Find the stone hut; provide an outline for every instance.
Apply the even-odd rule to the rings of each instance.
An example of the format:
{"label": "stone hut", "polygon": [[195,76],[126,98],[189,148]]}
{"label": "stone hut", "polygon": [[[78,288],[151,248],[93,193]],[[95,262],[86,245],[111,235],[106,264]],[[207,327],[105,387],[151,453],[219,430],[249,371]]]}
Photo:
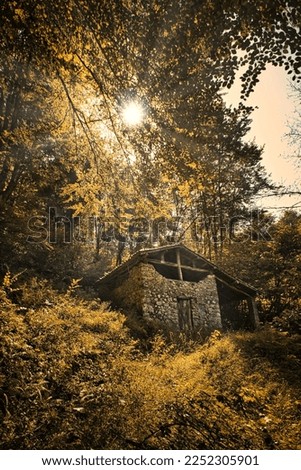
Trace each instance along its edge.
{"label": "stone hut", "polygon": [[98,288],[101,298],[112,301],[113,305],[120,307],[126,312],[132,312],[147,319],[153,319],[163,323],[174,330],[191,331],[200,330],[207,333],[216,329],[222,330],[253,329],[258,325],[258,317],[255,299],[256,292],[253,288],[228,274],[200,255],[192,251],[182,244],[178,244],[142,250],[137,252],[128,260],[103,277],[98,282]]}

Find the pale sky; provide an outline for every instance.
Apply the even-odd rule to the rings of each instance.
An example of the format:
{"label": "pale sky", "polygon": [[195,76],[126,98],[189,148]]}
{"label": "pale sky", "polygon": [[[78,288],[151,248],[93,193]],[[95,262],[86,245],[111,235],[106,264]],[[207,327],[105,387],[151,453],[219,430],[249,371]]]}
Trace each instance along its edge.
{"label": "pale sky", "polygon": [[[288,157],[293,154],[294,148],[290,145],[285,135],[289,130],[287,124],[294,118],[294,114],[297,104],[296,97],[292,98],[292,91],[289,85],[289,77],[283,68],[271,66],[270,64],[265,71],[261,74],[259,82],[254,91],[247,100],[246,104],[259,107],[252,114],[253,121],[251,129],[247,136],[247,140],[254,140],[260,146],[264,146],[263,159],[263,163],[266,169],[267,173],[271,175],[272,180],[287,187],[295,187],[295,190],[301,191],[301,163],[299,159],[299,169],[297,165],[297,159]],[[265,207],[279,207],[286,206],[290,207],[297,203],[296,208],[301,209],[301,196],[286,196],[274,198],[270,197],[258,201],[258,205]],[[234,106],[238,104],[241,83],[238,77],[234,85],[225,98],[227,104],[233,104]]]}

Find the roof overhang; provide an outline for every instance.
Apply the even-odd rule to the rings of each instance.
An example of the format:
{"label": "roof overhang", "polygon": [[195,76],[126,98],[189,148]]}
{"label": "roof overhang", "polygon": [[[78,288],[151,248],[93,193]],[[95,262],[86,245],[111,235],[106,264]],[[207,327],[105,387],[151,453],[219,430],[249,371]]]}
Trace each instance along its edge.
{"label": "roof overhang", "polygon": [[254,297],[257,291],[251,286],[236,278],[229,274],[207,259],[191,250],[181,243],[153,248],[142,249],[136,252],[126,261],[98,280],[98,285],[113,285],[115,280],[127,274],[136,265],[140,263],[152,264],[158,272],[169,278],[168,273],[172,273],[171,279],[177,279],[182,281],[197,282],[208,275],[213,275],[221,282],[241,294]]}

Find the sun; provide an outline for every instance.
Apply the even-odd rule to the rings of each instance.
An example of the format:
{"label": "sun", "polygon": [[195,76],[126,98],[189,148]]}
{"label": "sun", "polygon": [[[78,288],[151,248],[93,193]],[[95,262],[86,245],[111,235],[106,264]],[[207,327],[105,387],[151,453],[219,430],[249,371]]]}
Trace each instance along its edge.
{"label": "sun", "polygon": [[144,116],[144,111],[142,105],[134,101],[131,101],[126,104],[122,110],[122,118],[125,123],[131,126],[135,126],[140,124],[143,120]]}

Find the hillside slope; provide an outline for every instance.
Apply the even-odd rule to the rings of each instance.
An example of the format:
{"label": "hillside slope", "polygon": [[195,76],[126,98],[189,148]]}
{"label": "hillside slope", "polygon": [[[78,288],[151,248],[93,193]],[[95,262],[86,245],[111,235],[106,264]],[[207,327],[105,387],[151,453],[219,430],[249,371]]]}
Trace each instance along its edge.
{"label": "hillside slope", "polygon": [[254,333],[239,332],[227,334],[214,333],[201,345],[181,339],[180,343],[174,344],[159,335],[150,338],[147,351],[141,348],[139,340],[134,340],[122,314],[110,311],[107,305],[93,300],[84,300],[74,296],[72,288],[65,294],[59,294],[40,281],[32,280],[30,285],[18,291],[18,302],[10,300],[11,291],[8,285],[1,288],[0,341],[0,449],[222,449],[301,449],[300,421],[301,415],[300,391],[301,336],[291,336],[266,328]]}

